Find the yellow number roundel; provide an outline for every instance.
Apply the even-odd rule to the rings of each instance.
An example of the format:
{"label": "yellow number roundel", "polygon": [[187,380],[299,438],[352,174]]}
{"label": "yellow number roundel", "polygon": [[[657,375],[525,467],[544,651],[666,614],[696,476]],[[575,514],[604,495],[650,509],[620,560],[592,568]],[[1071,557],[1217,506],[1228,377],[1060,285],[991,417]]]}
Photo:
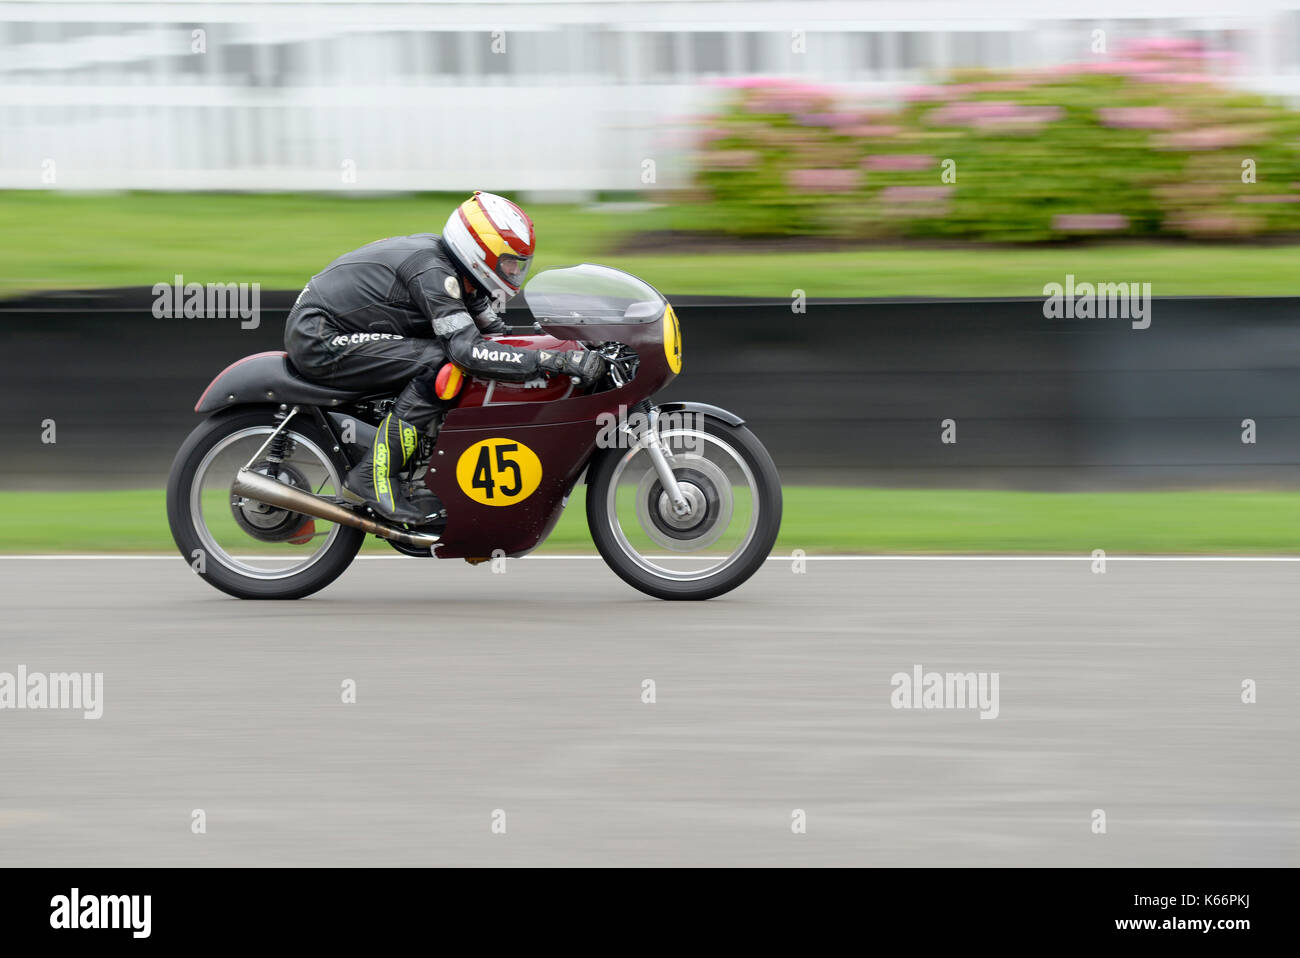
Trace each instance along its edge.
{"label": "yellow number roundel", "polygon": [[680,373],[682,364],[682,353],[680,324],[671,305],[667,305],[663,318],[663,332],[665,353],[669,367],[674,374]]}
{"label": "yellow number roundel", "polygon": [[529,448],[516,440],[501,438],[490,438],[471,445],[459,458],[456,468],[456,478],[461,491],[472,500],[487,506],[510,506],[522,501],[535,492],[542,478],[542,468],[538,456]]}

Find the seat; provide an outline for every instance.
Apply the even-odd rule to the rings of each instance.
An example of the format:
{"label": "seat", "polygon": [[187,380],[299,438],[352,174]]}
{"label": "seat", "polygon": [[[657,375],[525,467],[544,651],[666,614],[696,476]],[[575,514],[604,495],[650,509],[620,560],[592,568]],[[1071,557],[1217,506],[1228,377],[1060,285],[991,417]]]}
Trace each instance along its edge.
{"label": "seat", "polygon": [[284,350],[250,355],[233,363],[215,377],[196,403],[195,412],[209,413],[233,406],[260,403],[295,403],[329,408],[362,398],[366,394],[358,391],[342,390],[312,382],[304,378],[293,369]]}

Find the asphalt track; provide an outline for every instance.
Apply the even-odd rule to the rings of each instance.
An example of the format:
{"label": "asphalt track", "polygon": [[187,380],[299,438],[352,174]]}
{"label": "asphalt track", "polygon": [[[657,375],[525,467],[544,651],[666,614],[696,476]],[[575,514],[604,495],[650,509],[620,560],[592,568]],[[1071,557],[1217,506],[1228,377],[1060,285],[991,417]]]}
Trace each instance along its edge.
{"label": "asphalt track", "polygon": [[[1117,562],[1095,575],[1087,562],[809,562],[804,575],[771,561],[747,587],[710,603],[665,603],[639,596],[595,561],[524,559],[506,570],[396,558],[362,561],[318,597],[289,603],[237,602],[201,583],[181,560],[7,560],[0,562],[0,671],[103,671],[104,717],[92,722],[71,711],[0,710],[0,865],[1030,865],[1295,865],[1300,847],[1298,563]],[[1000,714],[891,708],[891,675],[924,670],[998,672]],[[1242,680],[1258,682],[1257,704],[1241,703]],[[207,834],[191,834],[192,809],[205,810]],[[357,704],[341,703],[343,680],[357,682]],[[806,812],[807,834],[791,833],[793,809]],[[655,680],[657,702],[641,702],[642,680]],[[1106,834],[1092,833],[1093,809],[1107,813]],[[495,809],[506,812],[506,834],[490,830]]]}

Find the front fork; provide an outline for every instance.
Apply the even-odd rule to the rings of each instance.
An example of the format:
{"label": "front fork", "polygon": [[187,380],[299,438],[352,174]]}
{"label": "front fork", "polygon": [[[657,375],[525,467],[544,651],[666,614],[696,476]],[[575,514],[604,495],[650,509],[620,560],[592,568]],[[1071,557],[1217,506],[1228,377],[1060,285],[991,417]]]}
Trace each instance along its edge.
{"label": "front fork", "polygon": [[647,426],[639,437],[635,430],[625,421],[622,429],[636,444],[645,446],[675,516],[682,518],[689,517],[692,510],[690,503],[682,492],[674,474],[671,464],[675,457],[670,447],[659,435],[659,408],[647,400],[643,403]]}

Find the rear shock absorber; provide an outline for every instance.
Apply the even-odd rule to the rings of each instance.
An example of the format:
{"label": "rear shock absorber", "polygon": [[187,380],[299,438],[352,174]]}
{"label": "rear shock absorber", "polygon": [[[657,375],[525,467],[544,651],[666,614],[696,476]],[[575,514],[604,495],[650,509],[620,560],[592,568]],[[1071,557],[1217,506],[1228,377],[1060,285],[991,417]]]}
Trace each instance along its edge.
{"label": "rear shock absorber", "polygon": [[[270,442],[267,454],[268,465],[267,470],[267,476],[274,480],[278,480],[280,464],[284,461],[289,442],[289,437],[286,430],[280,428],[273,436]],[[274,418],[283,421],[286,415],[286,408],[282,405]]]}

